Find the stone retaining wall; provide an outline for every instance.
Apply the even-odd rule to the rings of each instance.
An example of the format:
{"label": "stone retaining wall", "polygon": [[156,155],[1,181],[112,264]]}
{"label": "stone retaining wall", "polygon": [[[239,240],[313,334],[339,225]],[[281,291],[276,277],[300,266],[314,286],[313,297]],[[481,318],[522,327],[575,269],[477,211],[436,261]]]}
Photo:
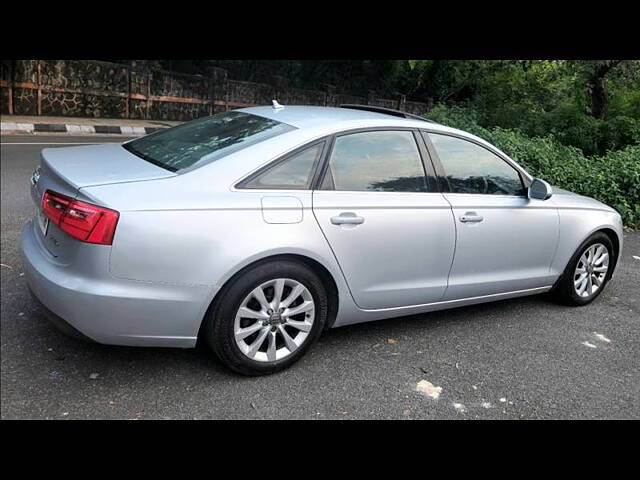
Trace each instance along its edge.
{"label": "stone retaining wall", "polygon": [[326,91],[306,90],[289,86],[286,79],[275,77],[272,85],[229,79],[225,69],[216,69],[208,76],[179,74],[175,72],[148,70],[134,66],[97,61],[77,60],[2,60],[0,67],[0,112],[4,114],[164,120],[189,120],[221,111],[256,105],[269,105],[274,98],[284,105],[310,105],[335,106],[345,103],[367,104],[397,109],[420,115],[426,114],[431,106],[426,103],[409,101],[403,96],[393,99],[377,98],[372,91],[363,96],[346,95],[336,92],[336,88],[328,85]]}

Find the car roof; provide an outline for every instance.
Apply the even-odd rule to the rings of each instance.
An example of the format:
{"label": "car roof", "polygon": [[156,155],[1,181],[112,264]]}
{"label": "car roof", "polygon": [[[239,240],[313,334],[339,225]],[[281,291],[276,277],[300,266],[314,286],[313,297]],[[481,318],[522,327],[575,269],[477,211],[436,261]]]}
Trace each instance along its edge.
{"label": "car roof", "polygon": [[426,127],[433,128],[442,127],[437,124],[415,118],[404,118],[388,114],[352,108],[345,108],[314,106],[285,106],[281,108],[274,108],[270,106],[260,106],[240,109],[238,111],[273,119],[293,126],[300,129],[324,127],[328,130],[335,131],[356,126],[364,127],[371,126],[402,126],[414,128]]}

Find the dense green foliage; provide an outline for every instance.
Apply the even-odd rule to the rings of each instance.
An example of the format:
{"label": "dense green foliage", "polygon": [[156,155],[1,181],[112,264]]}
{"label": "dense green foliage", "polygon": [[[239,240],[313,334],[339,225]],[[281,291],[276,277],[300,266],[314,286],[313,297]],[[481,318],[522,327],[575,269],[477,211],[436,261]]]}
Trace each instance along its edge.
{"label": "dense green foliage", "polygon": [[[477,112],[477,123],[486,127],[518,128],[530,136],[543,136],[551,134],[562,143],[580,148],[585,155],[605,154],[609,150],[640,143],[640,61],[530,61],[444,62],[419,62],[413,68],[418,69],[416,93],[421,92],[440,103],[468,106]],[[424,77],[430,85],[424,87],[418,80]],[[448,86],[443,89],[440,84]]]}
{"label": "dense green foliage", "polygon": [[565,145],[552,135],[530,137],[518,129],[507,129],[500,127],[485,128],[478,124],[478,113],[468,108],[438,106],[427,116],[439,123],[464,130],[480,137],[495,145],[519,163],[533,175],[544,179],[556,186],[595,198],[615,208],[622,216],[625,224],[636,228],[640,226],[640,145],[629,145],[622,149],[610,151],[601,156],[587,157],[576,147]]}

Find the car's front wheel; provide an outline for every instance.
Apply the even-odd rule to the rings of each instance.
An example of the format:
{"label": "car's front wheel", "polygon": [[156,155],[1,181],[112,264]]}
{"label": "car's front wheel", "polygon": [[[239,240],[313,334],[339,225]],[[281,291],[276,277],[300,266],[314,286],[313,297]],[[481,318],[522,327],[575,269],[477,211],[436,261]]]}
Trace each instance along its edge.
{"label": "car's front wheel", "polygon": [[273,373],[287,367],[299,359],[317,338],[323,329],[327,318],[327,295],[322,283],[316,274],[304,264],[288,260],[278,260],[253,266],[229,283],[219,295],[219,299],[208,314],[204,325],[203,334],[207,342],[219,358],[231,369],[244,375],[260,375]]}
{"label": "car's front wheel", "polygon": [[578,249],[568,264],[556,288],[556,294],[559,300],[565,304],[578,306],[590,303],[601,293],[611,277],[611,270],[614,264],[614,256],[615,252],[611,241],[607,235],[601,232],[597,232],[587,239]]}

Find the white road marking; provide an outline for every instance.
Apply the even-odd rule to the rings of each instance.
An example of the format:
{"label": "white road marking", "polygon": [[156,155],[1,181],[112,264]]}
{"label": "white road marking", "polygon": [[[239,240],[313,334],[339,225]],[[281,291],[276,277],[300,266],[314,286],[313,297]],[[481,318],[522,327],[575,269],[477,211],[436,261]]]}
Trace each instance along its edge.
{"label": "white road marking", "polygon": [[591,342],[585,341],[581,343],[583,344],[583,345],[588,347],[591,348],[595,348],[593,349],[597,348],[596,345],[589,343]]}
{"label": "white road marking", "polygon": [[455,409],[461,413],[466,413],[467,411],[466,407],[464,404],[458,403],[454,403],[452,404]]}
{"label": "white road marking", "polygon": [[607,343],[611,343],[611,340],[609,339],[605,336],[596,332],[594,332],[594,335],[597,339]]}
{"label": "white road marking", "polygon": [[426,380],[421,380],[416,386],[416,391],[417,391],[433,399],[438,399],[442,391],[442,387],[435,386],[430,382]]}

